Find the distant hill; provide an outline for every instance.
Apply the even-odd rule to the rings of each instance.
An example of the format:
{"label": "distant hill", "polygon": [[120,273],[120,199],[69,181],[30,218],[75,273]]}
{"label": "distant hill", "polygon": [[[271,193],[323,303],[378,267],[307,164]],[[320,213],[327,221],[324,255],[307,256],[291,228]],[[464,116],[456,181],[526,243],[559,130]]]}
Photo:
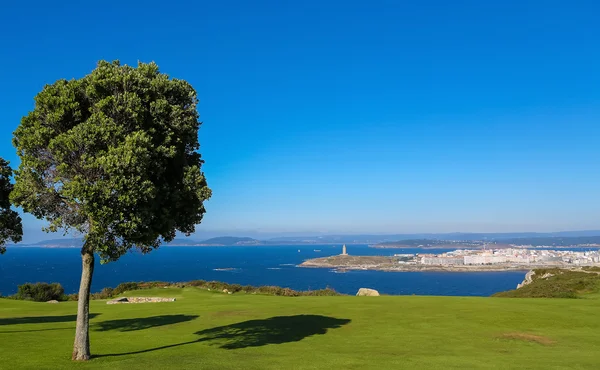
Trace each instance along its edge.
{"label": "distant hill", "polygon": [[600,245],[600,236],[544,236],[542,237],[514,238],[502,239],[503,244],[504,243],[519,245],[546,246],[566,246],[589,245]]}
{"label": "distant hill", "polygon": [[199,245],[203,242],[200,241],[188,238],[175,238],[175,239],[165,245],[182,246],[194,246]]}
{"label": "distant hill", "polygon": [[66,238],[62,239],[54,239],[41,241],[30,245],[31,246],[43,247],[52,248],[81,248],[83,245],[83,238]]}
{"label": "distant hill", "polygon": [[258,240],[247,237],[237,237],[225,236],[223,237],[217,237],[208,239],[201,242],[202,245],[221,245],[225,246],[242,245],[254,245],[263,244]]}
{"label": "distant hill", "polygon": [[[261,242],[255,239],[247,237],[233,237],[226,236],[222,237],[217,237],[201,241],[187,238],[177,238],[165,245],[180,246],[223,246],[246,245],[255,245],[262,244]],[[33,247],[56,248],[81,248],[83,244],[83,238],[66,238],[64,239],[55,239],[39,241],[39,242],[31,244],[17,244],[11,246],[13,247]]]}
{"label": "distant hill", "polygon": [[479,248],[483,247],[487,244],[493,245],[497,245],[496,241],[489,243],[481,241],[465,240],[460,241],[452,240],[424,239],[410,239],[406,240],[402,240],[393,242],[382,242],[371,246],[375,248],[445,248],[468,249]]}
{"label": "distant hill", "polygon": [[[457,233],[431,234],[392,234],[382,235],[370,234],[348,235],[333,235],[282,237],[260,240],[249,237],[222,236],[203,240],[198,240],[187,238],[176,238],[167,245],[178,246],[224,246],[247,245],[305,245],[348,244],[363,244],[376,245],[389,248],[393,246],[414,247],[421,246],[425,247],[446,246],[454,244],[462,246],[478,247],[472,244],[482,245],[483,243],[514,244],[540,246],[544,245],[553,246],[564,246],[600,243],[600,230],[592,231],[572,231],[549,233]],[[83,238],[67,238],[63,239],[46,240],[31,244],[18,244],[14,246],[31,246],[55,248],[80,248],[83,244]]]}
{"label": "distant hill", "polygon": [[533,237],[513,237],[483,238],[475,240],[471,239],[451,239],[447,240],[437,239],[411,239],[377,243],[373,247],[380,248],[413,248],[417,247],[430,248],[436,247],[441,248],[449,248],[453,247],[460,248],[478,248],[486,246],[492,248],[505,248],[512,245],[539,247],[547,246],[550,247],[558,247],[595,246],[600,245],[600,236],[537,236]]}
{"label": "distant hill", "polygon": [[339,235],[304,236],[290,237],[281,237],[269,239],[268,243],[287,243],[294,244],[299,243],[326,244],[331,243],[364,244],[376,244],[388,242],[398,243],[400,241],[413,240],[427,240],[431,241],[436,240],[448,242],[449,241],[500,241],[504,243],[506,239],[541,238],[556,238],[589,237],[600,236],[600,230],[585,230],[583,231],[572,231],[541,233],[535,232],[499,233],[464,233],[460,232],[452,233],[438,233],[402,234],[373,234]]}

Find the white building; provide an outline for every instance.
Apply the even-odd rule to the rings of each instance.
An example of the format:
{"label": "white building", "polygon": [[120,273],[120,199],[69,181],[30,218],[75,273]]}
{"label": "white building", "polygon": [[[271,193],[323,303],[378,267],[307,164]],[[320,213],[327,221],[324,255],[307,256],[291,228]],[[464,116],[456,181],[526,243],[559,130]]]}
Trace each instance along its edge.
{"label": "white building", "polygon": [[463,257],[445,257],[429,256],[425,256],[421,258],[421,262],[422,264],[431,265],[463,265],[464,261]]}
{"label": "white building", "polygon": [[468,255],[464,257],[464,265],[473,265],[494,264],[503,263],[507,262],[506,256],[498,255]]}

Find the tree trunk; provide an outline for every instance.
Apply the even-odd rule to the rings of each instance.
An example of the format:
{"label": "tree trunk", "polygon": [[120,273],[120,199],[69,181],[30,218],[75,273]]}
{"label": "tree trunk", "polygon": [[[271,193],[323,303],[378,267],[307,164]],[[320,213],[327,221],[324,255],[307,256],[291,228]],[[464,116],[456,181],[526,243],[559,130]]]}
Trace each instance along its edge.
{"label": "tree trunk", "polygon": [[82,272],[79,292],[78,297],[78,307],[76,329],[72,359],[78,361],[85,361],[90,359],[89,330],[89,308],[90,292],[94,267],[94,254],[92,249],[88,246],[84,245],[81,251],[82,261]]}

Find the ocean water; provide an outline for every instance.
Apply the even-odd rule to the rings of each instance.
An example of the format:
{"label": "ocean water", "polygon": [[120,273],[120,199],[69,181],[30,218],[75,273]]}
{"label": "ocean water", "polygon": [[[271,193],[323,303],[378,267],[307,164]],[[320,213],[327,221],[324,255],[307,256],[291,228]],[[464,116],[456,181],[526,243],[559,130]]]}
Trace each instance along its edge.
{"label": "ocean water", "polygon": [[[374,288],[384,294],[405,295],[488,296],[497,292],[512,289],[523,280],[525,272],[406,272],[352,271],[341,273],[329,269],[301,268],[295,266],[307,259],[341,254],[341,246],[321,245],[305,246],[248,246],[218,247],[187,247],[165,246],[145,256],[134,251],[122,257],[119,261],[102,265],[96,264],[91,291],[97,292],[104,287],[114,287],[124,281],[157,281],[180,282],[200,279],[205,280],[214,280],[245,285],[275,285],[300,290],[319,289],[330,287],[343,294],[355,294],[360,287]],[[79,249],[56,249],[25,247],[13,247],[0,257],[0,293],[6,295],[15,293],[18,285],[27,282],[57,282],[62,284],[68,294],[78,290],[81,267]],[[355,255],[392,255],[396,253],[443,253],[451,249],[376,249],[365,246],[348,245],[348,253]]]}

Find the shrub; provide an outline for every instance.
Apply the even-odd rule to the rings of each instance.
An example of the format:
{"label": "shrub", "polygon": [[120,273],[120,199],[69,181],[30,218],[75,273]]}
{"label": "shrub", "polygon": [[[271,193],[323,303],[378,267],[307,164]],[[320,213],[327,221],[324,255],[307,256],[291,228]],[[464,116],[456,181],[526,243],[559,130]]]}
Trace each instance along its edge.
{"label": "shrub", "polygon": [[107,287],[108,288],[103,288],[101,292],[93,293],[91,295],[91,299],[108,299],[113,297],[114,295],[114,289]]}
{"label": "shrub", "polygon": [[119,295],[126,291],[130,291],[139,289],[139,287],[138,283],[134,282],[126,282],[120,284],[113,290],[113,294],[114,296]]}
{"label": "shrub", "polygon": [[[312,291],[296,291],[289,288],[284,288],[276,286],[264,286],[256,287],[248,285],[244,286],[237,284],[231,284],[222,282],[212,281],[208,282],[203,280],[196,280],[185,283],[181,283],[182,286],[188,286],[218,291],[222,291],[226,289],[228,292],[235,293],[241,292],[248,294],[261,294],[292,297],[303,296],[335,296],[341,294],[330,288]],[[170,286],[174,286],[172,283]]]}
{"label": "shrub", "polygon": [[333,289],[329,287],[326,287],[328,288],[317,290],[312,291],[308,291],[303,295],[314,296],[334,296],[341,295]]}
{"label": "shrub", "polygon": [[167,282],[153,281],[155,282],[143,282],[137,283],[137,288],[133,289],[129,290],[141,289],[160,288],[167,287],[175,285]]}
{"label": "shrub", "polygon": [[16,295],[16,299],[26,300],[30,300],[38,302],[46,302],[52,300],[66,300],[66,296],[64,294],[64,288],[58,283],[34,283],[36,284],[29,283],[18,286],[18,291]]}
{"label": "shrub", "polygon": [[[121,283],[114,289],[109,287],[102,289],[102,291],[91,294],[91,299],[110,299],[122,294],[127,291],[156,288],[170,287],[173,288],[183,288],[187,286],[218,291],[222,291],[226,290],[231,293],[261,294],[292,297],[305,296],[336,296],[341,294],[328,287],[325,289],[309,291],[296,291],[292,289],[275,286],[266,286],[256,287],[248,285],[232,284],[215,281],[194,280],[189,282],[181,283],[155,282],[129,282]],[[59,283],[49,284],[44,283],[30,284],[19,285],[19,293],[9,298],[45,301],[54,299],[59,300],[63,300],[78,301],[78,293],[65,295],[62,287]],[[41,294],[40,291],[45,292],[51,292],[51,294]]]}

